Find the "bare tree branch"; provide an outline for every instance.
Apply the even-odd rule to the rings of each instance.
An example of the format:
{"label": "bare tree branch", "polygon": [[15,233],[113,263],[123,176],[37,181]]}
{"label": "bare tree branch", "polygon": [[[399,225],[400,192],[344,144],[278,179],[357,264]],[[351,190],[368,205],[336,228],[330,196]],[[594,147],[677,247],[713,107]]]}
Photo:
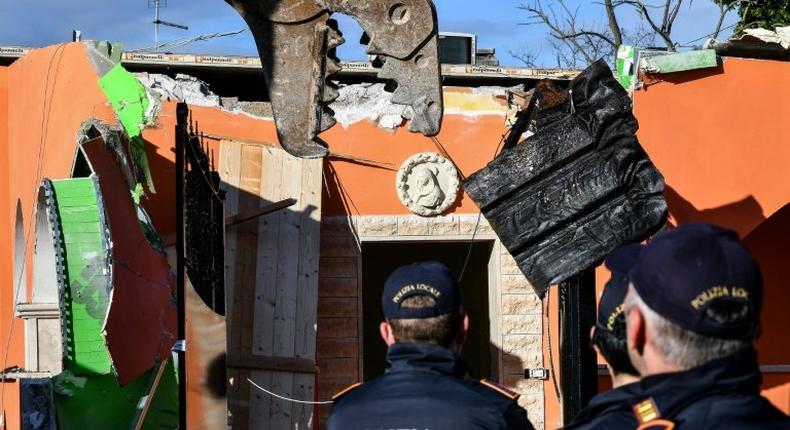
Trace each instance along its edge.
{"label": "bare tree branch", "polygon": [[[615,21],[614,28],[617,28],[617,33],[613,32],[611,22],[608,27],[592,26],[582,23],[579,17],[580,6],[572,10],[564,0],[559,0],[546,7],[540,0],[535,0],[530,2],[521,4],[518,8],[529,13],[527,24],[533,25],[538,22],[548,29],[552,46],[557,50],[557,58],[560,63],[559,67],[576,67],[582,63],[589,64],[602,57],[614,60],[617,48],[622,42],[622,33]],[[608,4],[613,0],[607,0]]]}
{"label": "bare tree branch", "polygon": [[623,39],[622,32],[615,13],[615,7],[613,4],[612,0],[605,0],[604,5],[607,15],[610,30],[613,36],[613,40],[612,43],[617,47],[622,46]]}

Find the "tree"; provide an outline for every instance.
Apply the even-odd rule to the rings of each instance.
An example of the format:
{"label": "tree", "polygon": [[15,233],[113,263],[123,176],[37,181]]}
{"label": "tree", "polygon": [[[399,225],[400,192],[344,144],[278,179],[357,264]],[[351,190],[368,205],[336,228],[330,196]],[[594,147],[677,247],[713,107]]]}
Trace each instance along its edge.
{"label": "tree", "polygon": [[[549,42],[556,53],[558,67],[578,68],[583,65],[589,64],[602,57],[614,61],[618,47],[623,44],[646,46],[653,45],[658,38],[669,51],[674,52],[679,45],[672,38],[673,25],[679,14],[684,3],[691,4],[692,0],[663,0],[659,2],[638,0],[603,0],[600,4],[604,9],[606,16],[605,23],[586,23],[579,20],[578,8],[571,10],[564,0],[556,0],[547,6],[540,0],[534,0],[521,4],[518,8],[528,13],[528,21],[523,25],[540,25],[548,28],[550,37]],[[631,28],[625,28],[620,24],[616,11],[622,7],[630,8],[638,13],[641,19],[638,25]],[[725,15],[735,7],[736,0],[719,0],[721,16],[714,34],[718,35]],[[522,52],[511,54],[523,62],[523,57],[530,58]],[[790,0],[776,0],[786,2]]]}
{"label": "tree", "polygon": [[731,10],[737,7],[740,20],[735,30],[735,34],[741,34],[744,29],[753,28],[765,28],[771,30],[779,26],[786,26],[790,25],[790,0],[714,0],[721,7],[727,7]]}

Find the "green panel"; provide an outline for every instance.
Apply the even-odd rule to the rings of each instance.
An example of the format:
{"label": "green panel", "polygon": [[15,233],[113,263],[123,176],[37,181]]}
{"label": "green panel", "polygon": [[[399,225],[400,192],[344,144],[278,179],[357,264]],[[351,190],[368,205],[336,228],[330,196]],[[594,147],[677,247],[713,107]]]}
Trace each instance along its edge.
{"label": "green panel", "polygon": [[690,70],[715,67],[718,65],[717,61],[717,57],[714,49],[708,49],[704,50],[700,50],[662,55],[644,58],[641,65],[643,70],[654,73],[671,73]]}
{"label": "green panel", "polygon": [[98,212],[94,211],[86,211],[82,208],[64,207],[63,209],[58,211],[61,221],[65,223],[89,223],[93,222],[98,224],[100,220]]}
{"label": "green panel", "polygon": [[634,46],[626,45],[622,45],[618,47],[616,62],[617,79],[624,88],[628,89],[632,89],[635,72],[635,67],[636,49]]}
{"label": "green panel", "polygon": [[72,196],[66,201],[59,202],[59,207],[63,208],[68,207],[77,209],[80,208],[84,209],[89,208],[96,205],[96,194],[87,194],[79,196]]}
{"label": "green panel", "polygon": [[143,172],[148,189],[154,192],[154,187],[148,164],[144,141],[141,137],[141,130],[148,123],[153,120],[145,117],[150,103],[144,86],[119,63],[115,65],[112,69],[99,79],[99,85],[110,102],[119,120],[130,138],[130,149],[135,166]]}
{"label": "green panel", "polygon": [[106,272],[106,252],[94,180],[90,177],[53,182],[55,201],[60,219],[62,235],[65,246],[64,253],[66,273],[66,290],[63,295],[63,299],[66,346],[64,367],[72,374],[80,376],[96,374],[105,375],[110,374],[112,370],[111,360],[102,335],[102,328],[109,304],[109,280]]}
{"label": "green panel", "polygon": [[[109,429],[116,430],[133,429],[140,415],[141,409],[155,379],[158,366],[156,366],[124,387],[119,387],[113,375],[95,375],[82,377],[66,372],[52,378],[55,389],[55,401],[57,410],[58,428],[62,430]],[[142,426],[142,430],[173,430],[178,428],[178,389],[175,370],[171,360],[168,360]]]}
{"label": "green panel", "polygon": [[100,234],[102,229],[101,224],[93,222],[87,223],[74,222],[70,222],[62,227],[62,231],[72,233],[93,233]]}
{"label": "green panel", "polygon": [[123,68],[121,64],[116,64],[112,69],[99,79],[99,85],[112,105],[122,125],[130,138],[140,136],[142,127],[145,123],[145,114],[148,108],[149,102],[144,86],[130,73]]}

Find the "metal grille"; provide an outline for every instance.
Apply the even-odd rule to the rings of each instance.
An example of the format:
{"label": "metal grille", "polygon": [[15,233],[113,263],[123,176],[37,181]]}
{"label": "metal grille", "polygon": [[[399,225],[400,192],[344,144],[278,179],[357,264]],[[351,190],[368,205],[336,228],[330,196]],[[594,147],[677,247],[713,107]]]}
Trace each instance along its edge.
{"label": "metal grille", "polygon": [[188,276],[196,291],[208,306],[220,315],[225,315],[224,256],[224,192],[219,189],[220,177],[214,166],[213,154],[206,146],[195,124],[194,128],[190,115],[188,131],[185,135],[183,144],[185,155],[184,194],[185,263]]}

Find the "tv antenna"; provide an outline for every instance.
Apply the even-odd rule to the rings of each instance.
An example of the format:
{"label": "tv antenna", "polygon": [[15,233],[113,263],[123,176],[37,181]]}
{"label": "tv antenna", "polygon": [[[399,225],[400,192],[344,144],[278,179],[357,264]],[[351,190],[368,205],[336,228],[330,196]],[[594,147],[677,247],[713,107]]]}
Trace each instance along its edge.
{"label": "tv antenna", "polygon": [[167,7],[167,0],[148,0],[148,8],[155,8],[155,18],[153,22],[155,26],[155,32],[154,37],[155,41],[154,46],[154,50],[157,51],[159,50],[159,25],[188,30],[188,26],[170,22],[166,21],[160,19],[160,7]]}

